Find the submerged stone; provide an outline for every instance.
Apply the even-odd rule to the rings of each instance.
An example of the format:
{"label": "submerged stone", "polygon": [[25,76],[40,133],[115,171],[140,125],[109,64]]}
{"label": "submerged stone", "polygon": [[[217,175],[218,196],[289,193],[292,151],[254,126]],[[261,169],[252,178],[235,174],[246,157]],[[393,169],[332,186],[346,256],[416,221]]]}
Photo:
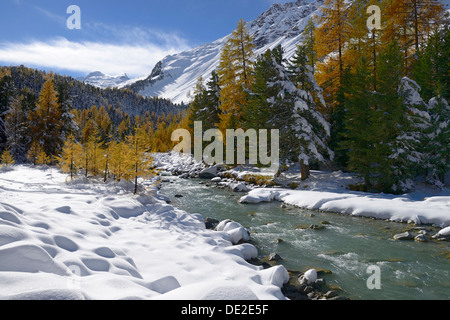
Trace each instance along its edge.
{"label": "submerged stone", "polygon": [[413,240],[414,238],[414,237],[410,232],[406,231],[406,232],[394,235],[393,239],[394,238],[396,240]]}

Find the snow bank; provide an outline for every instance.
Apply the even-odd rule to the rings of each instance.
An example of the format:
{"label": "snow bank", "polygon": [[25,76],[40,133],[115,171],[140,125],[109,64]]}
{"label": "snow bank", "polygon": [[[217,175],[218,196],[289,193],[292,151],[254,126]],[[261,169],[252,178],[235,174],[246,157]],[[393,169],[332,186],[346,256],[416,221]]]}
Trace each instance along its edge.
{"label": "snow bank", "polygon": [[247,195],[240,198],[240,203],[253,203],[268,202],[276,200],[291,205],[304,208],[357,216],[371,217],[388,220],[402,222],[406,222],[411,221],[417,224],[433,224],[440,227],[445,227],[450,225],[450,196],[431,196],[421,199],[420,194],[412,194],[401,196],[397,196],[382,194],[369,194],[360,192],[340,191],[341,192],[321,191],[318,187],[315,191],[305,190],[291,190],[280,188],[263,188],[251,190]]}
{"label": "snow bank", "polygon": [[[175,299],[179,300],[218,299],[285,299],[280,288],[288,280],[286,268],[276,267],[264,270],[247,262],[258,255],[257,249],[250,244],[232,245],[248,238],[248,233],[241,225],[231,221],[222,222],[220,231],[207,230],[202,216],[198,214],[188,214],[169,205],[155,196],[146,195],[134,196],[118,184],[91,183],[84,181],[66,183],[66,176],[53,169],[41,170],[23,166],[15,166],[12,171],[0,173],[0,299],[96,299],[106,300],[129,299]],[[174,166],[183,165],[182,161]]]}

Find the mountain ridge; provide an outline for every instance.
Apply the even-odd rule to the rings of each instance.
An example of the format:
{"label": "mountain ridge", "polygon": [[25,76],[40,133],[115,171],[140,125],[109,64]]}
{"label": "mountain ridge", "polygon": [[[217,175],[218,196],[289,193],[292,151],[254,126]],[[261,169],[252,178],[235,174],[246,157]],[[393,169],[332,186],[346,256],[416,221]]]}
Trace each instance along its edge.
{"label": "mountain ridge", "polygon": [[[217,40],[180,53],[167,56],[156,64],[150,75],[120,82],[113,84],[120,88],[127,88],[141,95],[148,97],[156,96],[170,100],[174,103],[189,103],[191,95],[200,76],[205,80],[209,78],[212,71],[216,69],[219,63],[222,49],[230,34]],[[247,22],[247,27],[254,40],[256,46],[255,57],[263,53],[268,49],[272,49],[281,43],[285,51],[285,57],[289,59],[294,53],[302,38],[302,34],[310,18],[315,15],[320,13],[320,8],[324,0],[307,1],[302,0],[281,4],[274,4],[254,20]],[[90,81],[92,85],[101,85],[101,81]],[[103,81],[104,84],[112,82]]]}

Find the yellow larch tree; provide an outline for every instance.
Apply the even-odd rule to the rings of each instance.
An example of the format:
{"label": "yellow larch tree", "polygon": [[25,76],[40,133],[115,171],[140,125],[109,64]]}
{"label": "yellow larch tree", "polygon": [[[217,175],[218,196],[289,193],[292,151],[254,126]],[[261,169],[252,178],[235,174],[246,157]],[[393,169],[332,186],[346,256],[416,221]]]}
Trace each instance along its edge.
{"label": "yellow larch tree", "polygon": [[243,111],[249,102],[246,90],[250,88],[254,80],[253,65],[254,50],[255,46],[247,28],[245,21],[241,19],[238,24],[237,28],[226,42],[221,55],[220,62],[217,72],[221,89],[220,98],[220,107],[221,112],[218,127],[223,132],[227,129],[238,129],[241,125],[241,119],[243,115]]}
{"label": "yellow larch tree", "polygon": [[70,179],[73,180],[73,177],[77,174],[79,166],[81,165],[81,161],[82,149],[80,144],[78,143],[73,135],[70,135],[66,140],[62,150],[61,156],[57,157],[59,167],[62,172],[66,174],[70,174]]}
{"label": "yellow larch tree", "polygon": [[441,0],[382,0],[383,24],[383,30],[382,39],[384,43],[389,43],[393,40],[397,41],[402,51],[404,68],[404,76],[410,76],[412,66],[415,61],[415,53],[426,44],[432,32],[443,22],[445,13],[444,5]]}
{"label": "yellow larch tree", "polygon": [[351,30],[347,11],[349,7],[348,1],[342,0],[325,0],[322,9],[322,14],[315,19],[318,26],[315,31],[315,50],[317,54],[318,63],[316,70],[316,79],[318,83],[324,90],[324,97],[329,105],[333,105],[337,91],[342,82],[345,66],[344,55],[349,42]]}

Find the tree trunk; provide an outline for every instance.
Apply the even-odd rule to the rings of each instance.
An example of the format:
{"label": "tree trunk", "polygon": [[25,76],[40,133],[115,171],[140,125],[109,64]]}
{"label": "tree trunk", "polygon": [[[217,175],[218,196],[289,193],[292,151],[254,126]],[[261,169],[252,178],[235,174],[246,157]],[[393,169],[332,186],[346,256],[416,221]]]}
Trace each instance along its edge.
{"label": "tree trunk", "polygon": [[310,167],[304,163],[304,160],[301,160],[300,162],[301,176],[301,180],[303,180],[303,181],[309,178],[310,174]]}
{"label": "tree trunk", "polygon": [[137,194],[138,190],[138,164],[136,161],[135,168],[135,175],[134,179],[135,181],[134,194]]}

